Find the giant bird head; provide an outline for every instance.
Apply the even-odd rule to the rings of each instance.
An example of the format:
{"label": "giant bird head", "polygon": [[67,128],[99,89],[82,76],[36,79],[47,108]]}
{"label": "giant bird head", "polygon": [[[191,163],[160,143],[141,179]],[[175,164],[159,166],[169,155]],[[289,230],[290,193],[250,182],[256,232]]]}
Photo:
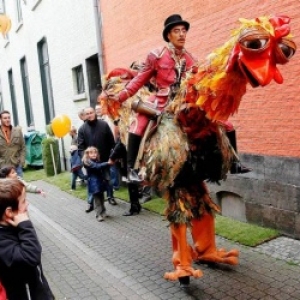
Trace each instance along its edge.
{"label": "giant bird head", "polygon": [[270,18],[262,17],[252,20],[240,19],[242,26],[239,30],[238,40],[233,48],[226,67],[226,71],[229,72],[233,71],[239,68],[248,81],[253,87],[264,86],[270,83],[273,78],[275,82],[280,84],[283,82],[283,78],[277,66],[277,65],[286,64],[295,53],[296,51],[296,45],[293,41],[290,34],[290,25],[289,27],[290,18],[285,16],[275,16]]}
{"label": "giant bird head", "polygon": [[[227,42],[208,55],[204,65],[200,65],[197,74],[193,74],[187,80],[184,97],[184,101],[190,103],[194,103],[204,111],[208,119],[215,121],[225,121],[237,112],[242,98],[246,91],[246,86],[249,82],[253,87],[262,86],[266,86],[273,79],[278,83],[283,83],[283,78],[277,66],[286,64],[296,52],[296,46],[291,37],[289,23],[291,18],[284,16],[276,16],[274,17],[261,17],[251,20],[243,19],[239,19],[241,26],[232,32],[231,37]],[[183,101],[179,96],[179,101]]]}

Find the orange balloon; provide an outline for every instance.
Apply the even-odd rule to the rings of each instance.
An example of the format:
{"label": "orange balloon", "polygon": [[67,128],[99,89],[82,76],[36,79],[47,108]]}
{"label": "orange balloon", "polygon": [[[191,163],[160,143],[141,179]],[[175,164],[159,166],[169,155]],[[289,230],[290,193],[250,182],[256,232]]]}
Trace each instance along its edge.
{"label": "orange balloon", "polygon": [[66,115],[59,115],[54,118],[51,123],[52,130],[55,136],[59,138],[64,137],[70,131],[71,127],[71,122],[70,118]]}

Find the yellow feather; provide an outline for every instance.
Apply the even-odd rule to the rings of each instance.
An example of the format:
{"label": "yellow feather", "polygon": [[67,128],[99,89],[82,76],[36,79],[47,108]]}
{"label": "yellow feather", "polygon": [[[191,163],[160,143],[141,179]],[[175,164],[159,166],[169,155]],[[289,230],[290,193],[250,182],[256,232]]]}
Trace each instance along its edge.
{"label": "yellow feather", "polygon": [[179,202],[180,210],[183,212],[187,211],[186,210],[183,202],[182,199],[179,199],[178,202]]}

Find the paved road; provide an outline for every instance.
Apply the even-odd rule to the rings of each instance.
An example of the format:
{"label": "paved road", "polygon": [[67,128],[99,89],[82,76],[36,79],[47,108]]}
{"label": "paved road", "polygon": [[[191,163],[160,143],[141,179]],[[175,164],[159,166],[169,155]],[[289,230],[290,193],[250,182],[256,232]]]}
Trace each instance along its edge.
{"label": "paved road", "polygon": [[167,300],[172,299],[209,300],[220,299],[225,300],[276,299],[280,300],[291,299],[300,299],[300,241],[290,239],[283,237],[255,248],[246,247],[232,243],[224,239],[217,237],[217,245],[228,249],[235,248],[241,250],[240,264],[234,267],[225,265],[211,266],[204,265],[194,266],[203,270],[204,276],[198,279],[192,279],[189,288],[185,290],[179,288],[179,282],[170,282],[163,279],[164,272],[172,270],[170,237],[167,224],[162,217],[143,209],[140,215],[131,217],[123,217],[122,213],[128,208],[128,204],[118,199],[117,207],[106,204],[109,217],[102,224],[96,221],[94,213],[86,214],[84,210],[86,205],[84,201],[76,198],[43,181],[39,181],[35,183],[47,192],[46,198],[33,194],[28,194],[30,205],[30,215],[34,223],[43,246],[43,266],[50,284],[58,300]]}

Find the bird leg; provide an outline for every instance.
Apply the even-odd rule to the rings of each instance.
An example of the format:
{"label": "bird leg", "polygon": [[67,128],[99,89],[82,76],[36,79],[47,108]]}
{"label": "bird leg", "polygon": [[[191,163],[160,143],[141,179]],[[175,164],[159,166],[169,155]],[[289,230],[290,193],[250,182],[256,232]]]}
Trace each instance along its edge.
{"label": "bird leg", "polygon": [[201,262],[222,263],[222,264],[237,265],[238,261],[239,251],[235,249],[228,251],[224,249],[217,249],[215,242],[215,229],[214,218],[212,214],[205,212],[200,219],[192,219],[192,236],[194,244],[194,248],[196,255],[195,261]]}
{"label": "bird leg", "polygon": [[192,276],[196,278],[200,277],[204,274],[200,270],[196,270],[191,267],[193,251],[192,247],[187,243],[186,233],[187,229],[187,224],[171,224],[171,235],[172,239],[173,255],[172,260],[175,270],[171,272],[165,272],[164,278],[168,280],[177,280],[181,277]]}

